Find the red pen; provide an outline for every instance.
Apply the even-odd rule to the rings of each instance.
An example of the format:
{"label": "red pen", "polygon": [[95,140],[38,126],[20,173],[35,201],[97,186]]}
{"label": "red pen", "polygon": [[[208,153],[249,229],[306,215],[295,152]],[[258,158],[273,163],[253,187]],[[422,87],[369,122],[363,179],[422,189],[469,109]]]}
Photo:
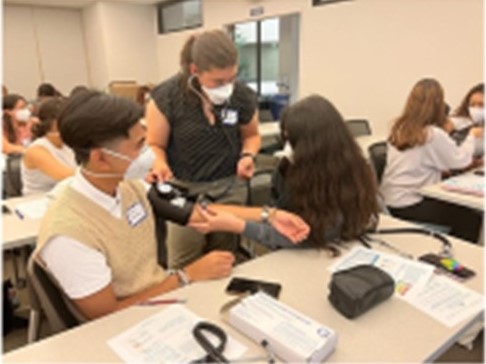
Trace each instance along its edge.
{"label": "red pen", "polygon": [[185,303],[188,301],[185,299],[162,299],[158,300],[151,300],[145,301],[138,303],[138,305],[145,306],[159,305],[166,304],[180,304]]}

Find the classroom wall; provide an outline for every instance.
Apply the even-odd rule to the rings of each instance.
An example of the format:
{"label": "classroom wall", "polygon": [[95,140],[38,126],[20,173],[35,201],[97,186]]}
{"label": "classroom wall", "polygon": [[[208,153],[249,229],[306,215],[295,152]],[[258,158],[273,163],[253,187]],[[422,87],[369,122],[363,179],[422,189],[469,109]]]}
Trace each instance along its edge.
{"label": "classroom wall", "polygon": [[[345,118],[364,117],[369,119],[376,134],[387,134],[389,122],[401,112],[408,94],[414,83],[422,77],[435,77],[441,82],[445,90],[447,101],[454,109],[471,86],[483,80],[483,0],[355,0],[312,8],[310,0],[231,0],[204,0],[203,7],[204,29],[217,28],[233,23],[297,12],[301,14],[299,44],[299,75],[298,96],[302,97],[314,93],[320,93],[334,102]],[[159,60],[158,71],[159,79],[165,79],[178,70],[178,54],[185,40],[193,31],[185,31],[158,36],[157,41]],[[248,11],[255,6],[263,6],[265,12],[261,17],[251,18]]]}
{"label": "classroom wall", "polygon": [[119,80],[134,80],[141,84],[157,81],[156,13],[155,6],[123,3],[97,2],[82,9],[28,6],[4,6],[4,82],[11,92],[17,92],[30,99],[35,97],[36,89],[41,82],[52,82],[63,94],[68,94],[73,87],[80,84],[91,86],[105,91],[110,81]]}
{"label": "classroom wall", "polygon": [[100,3],[95,3],[82,9],[83,28],[86,41],[85,45],[90,73],[90,86],[101,90],[105,89],[109,81],[108,65],[105,47],[106,41],[106,36],[104,31],[103,20],[102,7]]}
{"label": "classroom wall", "polygon": [[108,75],[110,80],[134,80],[141,84],[157,81],[156,21],[156,17],[155,6],[103,2],[99,4],[102,8],[106,59],[108,67]]}
{"label": "classroom wall", "polygon": [[10,92],[18,93],[29,99],[35,98],[37,86],[42,82],[52,82],[62,93],[67,94],[76,84],[88,84],[88,72],[82,27],[81,13],[79,10],[55,8],[46,8],[30,6],[4,6],[4,31],[3,35],[4,49],[3,55],[4,59],[3,80]]}

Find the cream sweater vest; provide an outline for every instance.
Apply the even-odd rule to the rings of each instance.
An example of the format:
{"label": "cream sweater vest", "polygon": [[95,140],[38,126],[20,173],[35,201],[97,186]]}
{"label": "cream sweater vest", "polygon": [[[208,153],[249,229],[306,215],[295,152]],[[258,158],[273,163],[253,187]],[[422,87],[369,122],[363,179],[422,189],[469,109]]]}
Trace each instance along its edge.
{"label": "cream sweater vest", "polygon": [[[47,241],[57,235],[63,235],[76,240],[100,252],[106,257],[107,263],[112,272],[112,284],[117,298],[122,298],[135,294],[163,281],[165,274],[163,269],[157,262],[157,257],[154,220],[151,207],[146,197],[146,191],[139,182],[127,181],[119,184],[122,208],[122,218],[118,219],[114,217],[107,211],[70,187],[66,187],[62,193],[53,201],[41,223],[36,249],[34,253],[37,261],[45,267],[40,257],[39,252]],[[127,210],[136,203],[141,203],[146,213],[146,217],[135,226],[131,226],[127,217]]]}

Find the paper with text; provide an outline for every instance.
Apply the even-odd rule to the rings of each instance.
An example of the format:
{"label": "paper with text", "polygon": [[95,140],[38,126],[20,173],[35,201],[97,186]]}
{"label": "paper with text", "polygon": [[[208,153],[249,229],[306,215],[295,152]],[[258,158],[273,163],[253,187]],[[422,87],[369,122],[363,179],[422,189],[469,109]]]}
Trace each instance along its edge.
{"label": "paper with text", "polygon": [[445,276],[438,275],[434,275],[427,285],[416,291],[407,298],[408,302],[420,310],[428,314],[448,327],[452,327],[466,319],[481,312],[484,305],[483,296],[459,283],[456,282]]}
{"label": "paper with text", "polygon": [[[174,305],[148,318],[124,332],[108,341],[108,345],[117,353],[124,362],[129,363],[187,363],[204,357],[206,354],[193,337],[192,331],[197,322],[202,321],[202,319],[183,306]],[[245,346],[228,336],[228,341],[223,355],[229,359],[233,359],[241,357],[247,349]]]}
{"label": "paper with text", "polygon": [[397,297],[404,299],[413,291],[424,287],[433,275],[434,267],[428,264],[373,250],[362,247],[356,247],[329,268],[333,273],[339,271],[351,268],[360,265],[372,265],[385,271],[395,280],[395,292]]}

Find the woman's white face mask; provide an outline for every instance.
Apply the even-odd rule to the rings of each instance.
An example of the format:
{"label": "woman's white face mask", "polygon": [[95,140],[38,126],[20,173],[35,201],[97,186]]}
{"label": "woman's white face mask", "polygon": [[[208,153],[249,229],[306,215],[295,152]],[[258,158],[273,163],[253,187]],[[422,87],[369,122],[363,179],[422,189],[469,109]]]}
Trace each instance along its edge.
{"label": "woman's white face mask", "polygon": [[217,105],[221,105],[228,101],[232,94],[234,90],[234,84],[232,83],[228,83],[228,84],[214,88],[208,88],[204,86],[200,86],[204,92],[208,97],[213,104]]}
{"label": "woman's white face mask", "polygon": [[[228,101],[232,94],[234,90],[234,83],[229,83],[219,87],[213,88],[209,88],[205,86],[201,85],[201,88],[204,92],[212,104],[217,105],[221,105]],[[203,97],[199,91],[192,85],[193,79],[197,76],[193,75],[188,79],[188,86],[201,97]]]}
{"label": "woman's white face mask", "polygon": [[483,121],[484,121],[484,108],[480,107],[469,107],[468,110],[471,118],[475,123],[479,123]]}
{"label": "woman's white face mask", "polygon": [[25,108],[17,110],[14,113],[14,117],[17,121],[22,122],[27,122],[29,121],[31,117],[31,113],[29,109]]}

